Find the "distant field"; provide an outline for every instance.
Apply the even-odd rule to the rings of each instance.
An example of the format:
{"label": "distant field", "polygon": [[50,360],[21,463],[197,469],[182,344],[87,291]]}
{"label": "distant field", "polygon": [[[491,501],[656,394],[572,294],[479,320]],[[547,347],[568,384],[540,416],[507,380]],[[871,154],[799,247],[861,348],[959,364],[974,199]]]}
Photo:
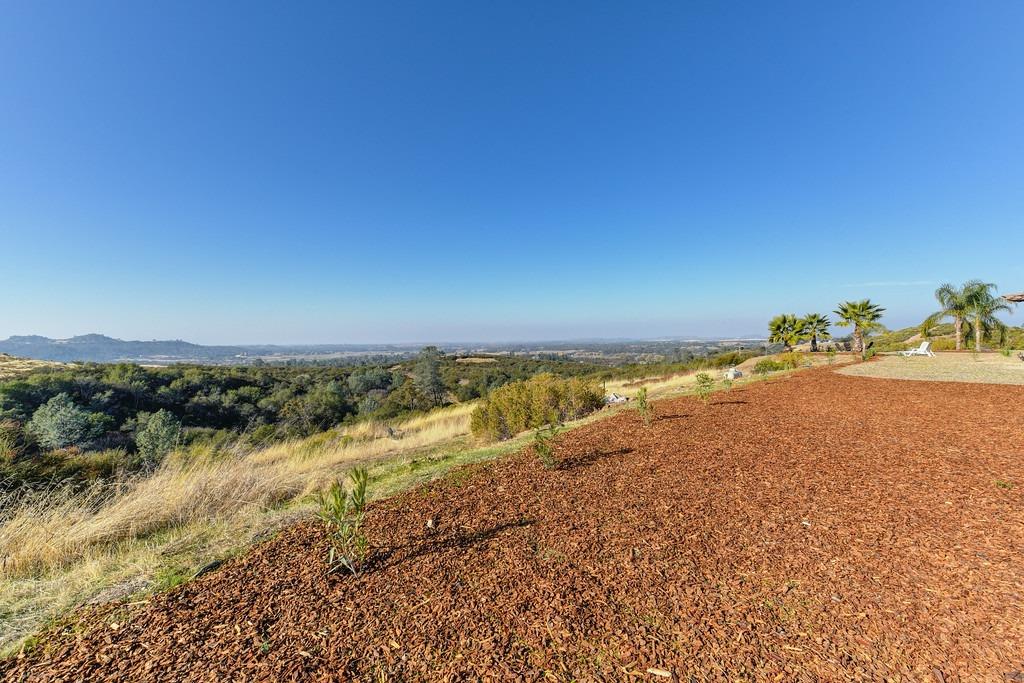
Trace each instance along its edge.
{"label": "distant field", "polygon": [[853,376],[911,380],[986,383],[1024,385],[1024,363],[1018,359],[1016,352],[1009,357],[996,353],[973,354],[962,352],[958,353],[938,353],[934,358],[922,357],[904,357],[897,355],[882,356],[871,362],[858,364],[842,368],[838,372]]}
{"label": "distant field", "polygon": [[59,365],[59,363],[18,358],[10,356],[6,354],[0,354],[0,380],[8,379],[31,371],[38,368],[50,366]]}

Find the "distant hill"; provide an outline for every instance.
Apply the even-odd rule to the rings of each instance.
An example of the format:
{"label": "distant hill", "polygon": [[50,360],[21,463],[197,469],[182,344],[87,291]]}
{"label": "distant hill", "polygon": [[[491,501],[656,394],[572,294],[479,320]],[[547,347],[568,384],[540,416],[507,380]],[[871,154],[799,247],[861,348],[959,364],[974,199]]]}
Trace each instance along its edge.
{"label": "distant hill", "polygon": [[286,361],[292,359],[327,360],[340,360],[378,355],[390,357],[407,356],[419,350],[420,345],[398,345],[380,344],[300,345],[296,346],[272,345],[206,346],[180,340],[125,341],[100,334],[87,334],[64,339],[54,339],[37,335],[12,336],[0,342],[0,352],[22,358],[66,362],[132,362],[146,364],[198,363],[205,364],[248,364],[260,359],[271,361]]}
{"label": "distant hill", "polygon": [[87,334],[65,339],[53,339],[37,335],[13,336],[0,342],[0,352],[24,358],[67,362],[72,361],[88,361],[99,362],[128,361],[161,363],[190,361],[203,362],[227,362],[237,357],[246,355],[246,350],[240,347],[216,346],[202,346],[181,340],[151,341],[126,341],[99,334]]}

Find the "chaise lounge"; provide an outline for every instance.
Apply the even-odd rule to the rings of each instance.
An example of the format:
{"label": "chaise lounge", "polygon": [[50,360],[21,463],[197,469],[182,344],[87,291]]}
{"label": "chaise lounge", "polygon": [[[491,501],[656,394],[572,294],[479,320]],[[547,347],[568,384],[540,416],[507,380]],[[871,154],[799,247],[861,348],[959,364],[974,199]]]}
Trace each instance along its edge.
{"label": "chaise lounge", "polygon": [[899,352],[900,355],[905,357],[916,356],[922,356],[933,357],[936,355],[930,350],[931,342],[924,340],[918,348]]}

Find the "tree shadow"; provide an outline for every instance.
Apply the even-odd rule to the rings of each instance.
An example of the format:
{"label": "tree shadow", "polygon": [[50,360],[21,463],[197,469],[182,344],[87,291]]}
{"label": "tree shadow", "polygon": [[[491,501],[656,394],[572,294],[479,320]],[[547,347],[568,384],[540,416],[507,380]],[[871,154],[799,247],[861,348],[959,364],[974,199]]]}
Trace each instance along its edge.
{"label": "tree shadow", "polygon": [[670,415],[656,415],[655,421],[666,421],[682,419],[687,418],[693,416],[690,414],[674,414]]}
{"label": "tree shadow", "polygon": [[733,400],[731,401],[714,401],[710,402],[710,405],[746,405],[748,401],[742,400]]}
{"label": "tree shadow", "polygon": [[559,464],[558,469],[568,470],[586,467],[601,459],[618,455],[623,455],[634,452],[633,449],[624,447],[616,450],[608,451],[602,451],[595,449],[590,450],[581,455],[576,456],[564,459]]}

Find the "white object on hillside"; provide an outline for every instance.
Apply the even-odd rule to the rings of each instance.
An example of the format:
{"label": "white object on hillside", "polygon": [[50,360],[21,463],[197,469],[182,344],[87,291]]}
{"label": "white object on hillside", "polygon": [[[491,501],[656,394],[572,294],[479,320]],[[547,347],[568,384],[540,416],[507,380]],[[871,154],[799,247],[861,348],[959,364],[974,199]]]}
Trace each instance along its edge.
{"label": "white object on hillside", "polygon": [[924,340],[918,348],[900,352],[900,355],[905,357],[914,356],[924,356],[933,357],[936,355],[930,350],[931,342]]}
{"label": "white object on hillside", "polygon": [[724,374],[724,378],[728,380],[734,380],[743,376],[743,372],[734,367],[727,370]]}
{"label": "white object on hillside", "polygon": [[611,393],[610,395],[606,396],[604,402],[607,404],[619,404],[627,402],[629,399],[616,393]]}

